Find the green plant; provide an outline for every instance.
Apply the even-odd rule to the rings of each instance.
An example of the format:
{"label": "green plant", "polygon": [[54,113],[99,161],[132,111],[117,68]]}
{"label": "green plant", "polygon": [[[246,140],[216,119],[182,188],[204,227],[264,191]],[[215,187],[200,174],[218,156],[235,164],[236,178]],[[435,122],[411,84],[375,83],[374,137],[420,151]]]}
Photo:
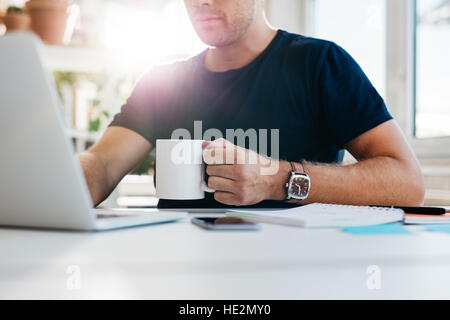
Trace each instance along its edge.
{"label": "green plant", "polygon": [[24,10],[22,8],[15,6],[11,6],[7,8],[7,14],[17,14],[24,13]]}
{"label": "green plant", "polygon": [[59,94],[62,99],[61,86],[64,83],[66,83],[73,87],[75,86],[78,80],[78,74],[74,72],[63,72],[56,71],[54,74],[55,83]]}
{"label": "green plant", "polygon": [[[87,80],[96,84],[97,88],[97,96],[91,101],[91,109],[88,115],[88,132],[98,132],[101,128],[103,123],[110,120],[110,113],[104,109],[102,98],[104,95],[103,91],[107,85],[109,75],[105,74],[79,73],[73,72],[54,72],[54,77],[58,92],[62,99],[62,85],[65,84],[75,89],[80,81]],[[117,79],[114,89],[114,94],[124,102],[129,95],[132,89],[132,84],[134,83],[135,79],[128,77]],[[148,154],[138,166],[133,170],[132,174],[140,175],[153,174],[155,163],[155,152],[153,152]]]}
{"label": "green plant", "polygon": [[139,165],[133,170],[132,174],[140,175],[144,175],[152,173],[154,169],[155,164],[155,160],[154,153],[149,153]]}
{"label": "green plant", "polygon": [[98,99],[94,99],[92,103],[92,105],[89,116],[89,122],[88,131],[91,132],[97,132],[100,130],[102,122],[102,118],[107,120],[108,118],[109,120],[109,112],[101,108],[101,101]]}
{"label": "green plant", "polygon": [[101,127],[103,121],[108,121],[110,116],[109,112],[103,109],[101,105],[101,101],[98,97],[99,97],[103,88],[103,85],[106,81],[106,75],[102,74],[81,73],[71,72],[54,72],[54,77],[58,92],[62,99],[62,93],[61,88],[62,84],[66,84],[75,89],[80,82],[81,81],[86,80],[94,83],[97,87],[97,97],[92,100],[91,107],[88,116],[88,132],[98,132]]}

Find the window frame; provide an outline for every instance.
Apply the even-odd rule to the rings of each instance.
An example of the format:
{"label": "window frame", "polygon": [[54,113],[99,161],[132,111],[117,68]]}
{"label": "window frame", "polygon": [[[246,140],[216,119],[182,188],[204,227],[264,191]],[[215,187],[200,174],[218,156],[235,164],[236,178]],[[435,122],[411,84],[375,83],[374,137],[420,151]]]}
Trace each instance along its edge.
{"label": "window frame", "polygon": [[413,135],[410,140],[414,150],[420,159],[450,159],[450,136],[435,137],[427,138],[419,138],[415,137],[416,117],[417,103],[416,99],[417,91],[416,82],[417,58],[416,54],[417,48],[417,0],[401,0],[403,1],[407,1],[408,8],[405,8],[411,13],[413,24],[409,32],[408,36],[413,38],[413,46],[414,60],[411,68],[413,68],[413,72],[412,76],[414,81],[412,94],[414,103],[413,107],[414,115],[414,130]]}
{"label": "window frame", "polygon": [[[386,0],[386,99],[386,103],[391,113],[404,133],[407,140],[420,160],[437,159],[450,159],[450,137],[422,138],[416,138],[415,132],[416,90],[416,0]],[[302,4],[302,8],[309,8],[298,15],[303,19],[301,34],[314,35],[313,25],[315,21],[314,8],[315,0],[299,0]]]}

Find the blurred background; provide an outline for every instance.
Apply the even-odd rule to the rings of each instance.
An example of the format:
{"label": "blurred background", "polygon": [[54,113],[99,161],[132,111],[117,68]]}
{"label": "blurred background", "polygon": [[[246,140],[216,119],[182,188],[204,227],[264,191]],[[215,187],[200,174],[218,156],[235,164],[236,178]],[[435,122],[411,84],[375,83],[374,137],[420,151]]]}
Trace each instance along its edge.
{"label": "blurred background", "polygon": [[[420,160],[426,177],[427,190],[426,201],[427,205],[450,205],[450,0],[265,0],[266,14],[272,26],[293,32],[334,41],[343,47],[356,59],[385,100],[391,112],[397,120]],[[11,0],[0,0],[0,35],[32,28],[45,42],[47,65],[53,73],[62,103],[62,114],[77,151],[82,151],[96,141],[130,94],[136,80],[142,73],[154,66],[195,55],[206,48],[197,37],[190,23],[182,0]],[[103,206],[133,207],[152,206],[156,204],[152,179],[154,155],[150,154],[136,170],[124,179]],[[348,154],[345,161],[354,161]]]}

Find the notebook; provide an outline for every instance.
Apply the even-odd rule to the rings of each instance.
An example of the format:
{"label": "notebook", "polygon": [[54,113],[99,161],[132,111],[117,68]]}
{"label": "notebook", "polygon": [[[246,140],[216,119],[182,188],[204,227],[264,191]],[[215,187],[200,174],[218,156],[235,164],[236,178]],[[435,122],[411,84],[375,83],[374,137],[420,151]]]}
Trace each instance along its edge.
{"label": "notebook", "polygon": [[227,216],[237,217],[258,222],[263,222],[288,225],[310,228],[338,227],[355,226],[365,226],[382,224],[402,221],[404,213],[402,209],[361,206],[326,204],[315,203],[294,208],[279,210],[256,211],[244,210],[234,210],[227,212]]}

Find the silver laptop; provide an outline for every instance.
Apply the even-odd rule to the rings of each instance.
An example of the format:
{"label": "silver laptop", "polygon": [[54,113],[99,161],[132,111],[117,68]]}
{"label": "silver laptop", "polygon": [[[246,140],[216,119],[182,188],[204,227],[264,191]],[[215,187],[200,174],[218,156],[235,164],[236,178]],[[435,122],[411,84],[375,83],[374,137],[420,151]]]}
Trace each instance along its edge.
{"label": "silver laptop", "polygon": [[80,167],[76,158],[70,137],[66,134],[62,119],[62,114],[51,73],[43,66],[43,46],[39,39],[30,33],[18,33],[0,37],[0,225],[5,226],[31,227],[76,230],[102,230],[173,221],[185,217],[188,213],[162,210],[133,211],[127,212],[116,210],[93,210],[91,199]]}

